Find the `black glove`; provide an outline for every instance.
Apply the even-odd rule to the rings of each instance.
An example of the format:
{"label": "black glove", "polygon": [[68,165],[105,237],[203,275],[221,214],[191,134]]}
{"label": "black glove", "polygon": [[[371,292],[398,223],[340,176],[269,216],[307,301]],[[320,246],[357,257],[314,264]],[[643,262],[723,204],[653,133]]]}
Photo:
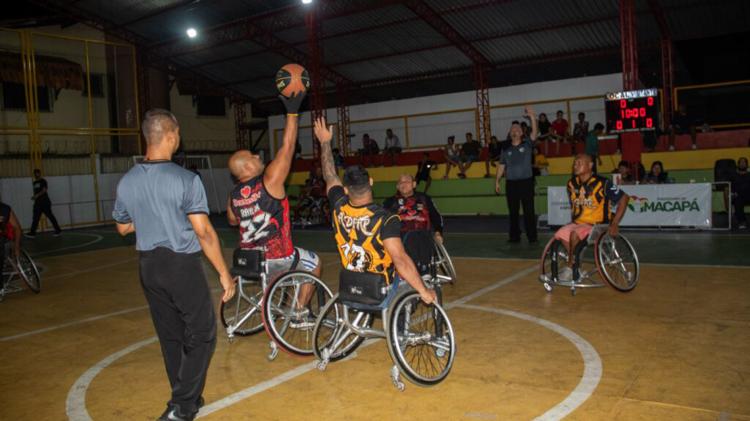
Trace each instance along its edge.
{"label": "black glove", "polygon": [[287,114],[298,114],[301,105],[306,96],[306,91],[301,92],[292,94],[289,98],[282,95],[277,96],[282,102],[286,108]]}

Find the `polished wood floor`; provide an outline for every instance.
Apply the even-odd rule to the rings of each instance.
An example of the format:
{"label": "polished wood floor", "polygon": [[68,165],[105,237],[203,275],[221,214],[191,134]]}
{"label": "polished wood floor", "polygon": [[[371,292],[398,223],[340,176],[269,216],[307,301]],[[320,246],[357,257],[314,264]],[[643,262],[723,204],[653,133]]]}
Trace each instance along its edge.
{"label": "polished wood floor", "polygon": [[[561,288],[548,295],[538,282],[535,261],[458,258],[455,263],[461,279],[455,286],[446,286],[446,303],[477,293],[449,311],[459,344],[454,367],[446,381],[429,389],[407,383],[405,392],[397,392],[389,378],[391,362],[383,340],[361,348],[353,359],[330,364],[324,373],[312,368],[310,361],[281,354],[273,363],[266,360],[268,348],[265,333],[228,343],[221,330],[204,395],[211,412],[204,418],[221,420],[402,419],[465,419],[492,420],[557,419],[571,404],[575,408],[566,418],[586,420],[750,420],[750,292],[747,268],[643,265],[640,284],[631,294],[620,294],[608,288],[581,291],[575,296]],[[86,414],[95,420],[153,420],[162,412],[169,393],[159,348],[137,277],[136,256],[131,246],[38,258],[45,269],[43,292],[37,296],[27,291],[6,297],[0,306],[0,420],[76,420]],[[333,285],[338,263],[332,254],[324,254],[324,280]],[[82,392],[82,375],[91,381]]]}

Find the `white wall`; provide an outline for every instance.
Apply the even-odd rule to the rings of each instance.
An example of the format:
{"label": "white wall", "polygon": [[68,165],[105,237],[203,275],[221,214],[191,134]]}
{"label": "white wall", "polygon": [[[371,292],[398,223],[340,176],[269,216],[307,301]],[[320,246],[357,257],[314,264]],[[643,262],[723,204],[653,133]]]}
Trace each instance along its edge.
{"label": "white wall", "polygon": [[182,141],[186,150],[200,150],[233,151],[236,147],[236,140],[234,112],[226,100],[226,116],[198,116],[196,108],[193,103],[193,95],[180,95],[175,83],[170,93],[171,112],[177,117],[180,124],[180,130]]}
{"label": "white wall", "polygon": [[[405,140],[404,119],[399,117],[382,121],[359,123],[355,121],[360,120],[437,112],[471,107],[472,111],[409,118],[410,147],[416,147],[443,144],[447,136],[455,135],[458,142],[464,142],[464,133],[469,132],[476,134],[474,112],[476,99],[474,90],[456,93],[351,106],[350,110],[351,132],[357,136],[352,139],[351,148],[355,150],[361,147],[361,135],[366,133],[375,138],[382,148],[384,144],[385,128],[391,128],[404,144]],[[604,122],[604,93],[622,89],[622,73],[610,74],[489,89],[490,106],[521,103],[529,103],[574,97],[601,96],[602,100],[571,101],[571,117],[567,113],[565,101],[539,105],[534,107],[538,113],[544,112],[553,121],[556,110],[563,110],[572,127],[579,111],[585,112],[591,127],[597,122]],[[491,132],[500,138],[504,138],[512,120],[520,120],[524,111],[520,106],[513,108],[497,108],[491,110]],[[310,128],[301,128],[299,136],[304,155],[312,152],[311,132]],[[283,128],[284,116],[273,116],[269,118],[270,147],[274,150],[273,132]],[[301,126],[310,125],[310,113],[306,112],[301,115]],[[336,108],[329,108],[327,114],[333,124],[336,120]]]}

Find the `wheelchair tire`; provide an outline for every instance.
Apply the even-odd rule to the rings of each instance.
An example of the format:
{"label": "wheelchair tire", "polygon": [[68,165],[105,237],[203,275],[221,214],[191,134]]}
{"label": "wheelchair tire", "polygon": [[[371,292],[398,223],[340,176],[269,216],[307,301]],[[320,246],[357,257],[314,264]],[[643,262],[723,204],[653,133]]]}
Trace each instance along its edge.
{"label": "wheelchair tire", "polygon": [[[337,302],[338,293],[326,305],[317,319],[315,327],[313,331],[313,353],[317,359],[323,360],[323,350],[332,344],[335,335],[343,325],[341,321],[344,309],[344,306]],[[350,332],[345,339],[344,343],[334,352],[328,356],[328,361],[332,362],[340,360],[350,355],[363,343],[365,338]],[[354,320],[360,313],[364,319],[360,327],[371,328],[374,319],[374,315],[364,312],[359,312],[349,309],[350,315],[350,320]]]}
{"label": "wheelchair tire", "polygon": [[457,276],[455,268],[449,255],[444,245],[434,241],[435,251],[439,260],[438,270],[443,273],[442,274],[451,278],[451,283],[453,283],[457,280]]}
{"label": "wheelchair tire", "polygon": [[426,305],[420,298],[419,294],[415,291],[409,291],[395,298],[388,315],[388,322],[386,336],[389,353],[403,375],[415,384],[422,386],[434,386],[446,378],[452,367],[456,350],[454,331],[446,313],[443,308],[436,304]]}
{"label": "wheelchair tire", "polygon": [[222,301],[220,305],[220,317],[222,325],[227,328],[237,320],[243,317],[254,308],[254,313],[234,331],[234,334],[240,336],[249,336],[257,333],[263,330],[263,322],[261,312],[261,304],[263,297],[262,285],[260,281],[241,281],[241,292],[238,284],[235,295],[226,303]]}
{"label": "wheelchair tire", "polygon": [[604,232],[597,238],[595,247],[596,261],[599,271],[606,282],[617,291],[622,292],[630,292],[638,285],[640,267],[636,252],[629,240],[621,235],[613,239],[608,233]]}
{"label": "wheelchair tire", "polygon": [[553,249],[553,245],[556,243],[560,244],[557,249],[558,257],[558,262],[567,262],[567,253],[562,245],[560,241],[552,237],[548,242],[545,247],[541,259],[540,274],[551,282],[553,282],[552,277],[552,258],[551,254]]}
{"label": "wheelchair tire", "polygon": [[[312,334],[316,318],[333,295],[330,289],[319,279],[310,273],[302,271],[292,271],[277,277],[268,287],[264,295],[262,312],[265,329],[269,336],[282,350],[293,355],[302,356],[309,356],[313,354],[313,347]],[[309,300],[302,310],[294,310],[301,285],[312,285],[313,290]]]}
{"label": "wheelchair tire", "polygon": [[32,292],[39,294],[41,290],[41,278],[37,267],[26,251],[22,250],[18,259],[17,263],[20,276]]}

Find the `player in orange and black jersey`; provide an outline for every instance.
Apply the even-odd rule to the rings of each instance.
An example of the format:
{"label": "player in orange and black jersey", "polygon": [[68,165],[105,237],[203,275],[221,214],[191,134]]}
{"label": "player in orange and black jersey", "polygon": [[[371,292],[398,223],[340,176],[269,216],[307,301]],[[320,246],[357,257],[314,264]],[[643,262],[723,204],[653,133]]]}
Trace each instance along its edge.
{"label": "player in orange and black jersey", "polygon": [[[10,206],[4,203],[0,202],[0,269],[4,264],[5,260],[6,246],[8,243],[12,244],[13,255],[16,259],[20,254],[21,249],[20,245],[20,241],[22,233],[19,221],[12,210]],[[5,278],[0,275],[0,290],[4,287]]]}
{"label": "player in orange and black jersey", "polygon": [[374,202],[372,192],[372,179],[362,166],[351,166],[345,170],[343,184],[337,175],[331,149],[332,127],[327,127],[324,117],[315,121],[314,129],[315,135],[321,144],[321,163],[329,200],[331,205],[335,237],[343,268],[354,272],[367,272],[385,276],[387,284],[391,284],[396,276],[404,280],[419,293],[423,301],[429,304],[437,300],[435,292],[424,285],[414,263],[404,249],[400,236],[400,222],[398,217]]}
{"label": "player in orange and black jersey", "polygon": [[[570,280],[573,273],[574,253],[572,252],[580,241],[587,238],[595,224],[609,224],[609,234],[615,238],[619,232],[619,224],[627,208],[628,196],[618,186],[613,184],[609,179],[593,174],[593,159],[590,155],[578,154],[574,162],[574,176],[569,180],[567,187],[572,213],[572,223],[563,226],[555,233],[555,237],[561,241],[568,252],[568,266],[558,274],[558,280]],[[612,209],[616,205],[616,213],[612,217]]]}

